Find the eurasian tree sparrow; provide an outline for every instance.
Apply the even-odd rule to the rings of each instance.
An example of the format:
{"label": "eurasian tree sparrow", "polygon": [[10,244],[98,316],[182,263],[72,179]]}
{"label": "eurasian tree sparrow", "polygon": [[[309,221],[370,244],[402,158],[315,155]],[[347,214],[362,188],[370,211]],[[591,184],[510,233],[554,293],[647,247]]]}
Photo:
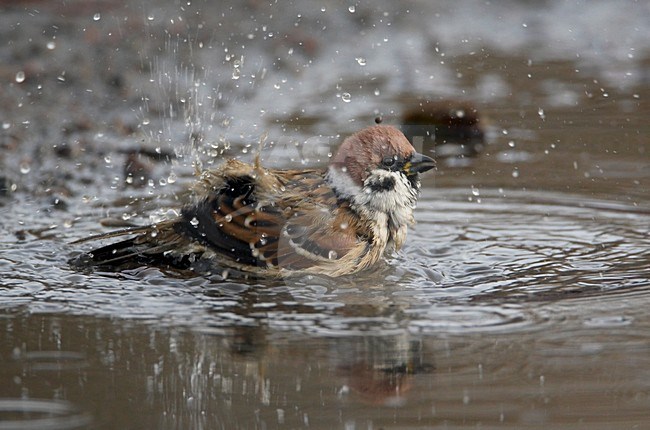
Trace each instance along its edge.
{"label": "eurasian tree sparrow", "polygon": [[83,260],[91,265],[114,266],[155,264],[186,268],[199,261],[220,270],[235,269],[243,272],[275,277],[296,274],[321,274],[335,277],[355,273],[371,267],[385,255],[401,248],[405,240],[408,226],[414,223],[413,213],[420,188],[419,174],[434,167],[434,160],[418,153],[402,133],[392,126],[377,125],[361,130],[344,140],[327,169],[285,170],[268,169],[231,159],[217,169],[203,172],[194,189],[194,202],[184,207],[179,217],[148,226],[127,229],[82,239],[76,242],[130,235],[131,238],[93,250]]}

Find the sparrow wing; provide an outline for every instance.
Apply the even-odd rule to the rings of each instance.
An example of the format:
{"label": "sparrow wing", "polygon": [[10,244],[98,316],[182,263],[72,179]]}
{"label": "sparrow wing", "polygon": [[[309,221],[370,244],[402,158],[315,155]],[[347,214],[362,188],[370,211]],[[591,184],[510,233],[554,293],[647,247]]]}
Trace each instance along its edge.
{"label": "sparrow wing", "polygon": [[302,270],[317,266],[329,267],[339,264],[347,257],[349,253],[360,245],[359,238],[339,226],[346,224],[339,221],[340,217],[335,211],[324,214],[309,212],[296,212],[294,217],[288,220],[281,233],[277,248],[277,260],[280,267],[291,270]]}
{"label": "sparrow wing", "polygon": [[192,255],[213,255],[217,264],[250,271],[270,270],[278,273],[284,269],[297,271],[322,267],[324,273],[330,273],[343,263],[356,265],[368,245],[362,229],[346,201],[339,201],[334,192],[324,179],[324,172],[320,170],[303,171],[267,170],[230,159],[221,169],[204,173],[196,188],[198,198],[194,203],[183,208],[178,218],[151,226],[122,230],[81,240],[101,239],[130,235],[136,236],[90,251],[89,256],[93,264],[120,266],[124,264],[168,264],[187,267]]}
{"label": "sparrow wing", "polygon": [[363,244],[358,236],[355,222],[357,218],[353,216],[347,201],[339,200],[331,187],[325,182],[323,174],[295,172],[284,185],[287,190],[291,190],[282,201],[285,222],[281,229],[276,248],[276,262],[282,269],[303,270],[318,266],[327,267],[340,265],[344,259],[350,261],[349,253]]}
{"label": "sparrow wing", "polygon": [[98,248],[71,262],[76,265],[88,265],[116,266],[151,264],[168,264],[186,268],[194,258],[209,251],[220,256],[219,260],[233,261],[238,266],[257,266],[260,260],[259,255],[253,253],[251,245],[259,242],[272,244],[273,238],[278,236],[283,219],[272,206],[261,207],[257,202],[254,194],[256,182],[253,178],[252,166],[231,159],[221,169],[204,172],[195,189],[199,198],[195,203],[185,207],[178,218],[150,226],[125,229],[81,239],[75,243],[125,236],[133,236],[127,239]]}
{"label": "sparrow wing", "polygon": [[180,234],[191,237],[232,262],[239,268],[250,268],[254,266],[270,269],[304,270],[318,265],[323,266],[335,264],[360,243],[353,227],[353,218],[347,205],[338,201],[332,189],[324,180],[323,171],[300,171],[266,170],[261,173],[242,171],[241,166],[236,164],[237,170],[223,172],[219,177],[225,179],[218,189],[196,204],[184,209],[182,213],[183,222],[175,224],[176,231]]}
{"label": "sparrow wing", "polygon": [[250,175],[227,177],[222,187],[195,204],[184,208],[181,216],[182,220],[175,224],[175,230],[180,234],[199,242],[217,254],[226,257],[239,265],[248,266],[267,265],[265,255],[258,250],[260,246],[271,245],[276,242],[284,219],[278,207],[271,204],[261,204],[256,197],[256,181]]}

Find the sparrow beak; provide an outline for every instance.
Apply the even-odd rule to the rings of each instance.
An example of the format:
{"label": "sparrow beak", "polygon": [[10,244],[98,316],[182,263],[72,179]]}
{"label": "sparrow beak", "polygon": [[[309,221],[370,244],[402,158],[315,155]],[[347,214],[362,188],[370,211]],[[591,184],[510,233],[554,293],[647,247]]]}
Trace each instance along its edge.
{"label": "sparrow beak", "polygon": [[424,172],[436,167],[436,162],[431,158],[425,155],[415,152],[409,161],[404,164],[404,170],[407,175],[412,175]]}

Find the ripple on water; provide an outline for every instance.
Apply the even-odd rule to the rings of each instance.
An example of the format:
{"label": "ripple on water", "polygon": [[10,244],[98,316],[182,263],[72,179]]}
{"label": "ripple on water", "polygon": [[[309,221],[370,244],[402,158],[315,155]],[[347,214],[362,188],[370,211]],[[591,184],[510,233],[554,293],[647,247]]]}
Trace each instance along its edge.
{"label": "ripple on water", "polygon": [[[271,321],[275,329],[305,331],[329,336],[377,330],[388,332],[400,329],[418,333],[506,331],[544,327],[549,315],[529,303],[537,301],[559,301],[576,296],[608,294],[612,292],[650,286],[647,274],[650,270],[650,211],[616,203],[575,199],[562,195],[542,193],[509,193],[506,198],[497,191],[481,190],[481,203],[467,200],[469,190],[446,189],[426,192],[422,197],[416,215],[419,223],[410,234],[405,249],[385,266],[371,272],[337,279],[310,276],[271,281],[245,281],[170,272],[156,268],[144,268],[116,273],[77,273],[66,264],[72,246],[55,239],[10,243],[2,259],[12,264],[0,264],[0,291],[5,306],[27,307],[30,312],[87,314],[162,321],[212,329]],[[612,321],[595,319],[587,324],[598,325]]]}
{"label": "ripple on water", "polygon": [[463,292],[471,295],[491,293],[503,298],[538,296],[545,293],[564,294],[570,292],[597,293],[614,289],[650,285],[647,274],[650,269],[650,237],[647,227],[650,223],[650,210],[616,203],[576,199],[570,200],[567,196],[541,193],[510,193],[507,198],[495,192],[482,191],[482,203],[470,202],[457,190],[442,190],[422,198],[418,211],[419,223],[404,256],[415,263],[406,267],[410,275],[409,283],[413,288],[432,279],[428,272],[432,264],[441,275],[437,275],[439,287],[448,290],[464,286]]}
{"label": "ripple on water", "polygon": [[21,364],[26,368],[32,371],[57,371],[76,370],[88,367],[89,364],[84,353],[73,351],[64,351],[60,350],[50,351],[23,351],[16,349],[13,355],[16,362]]}
{"label": "ripple on water", "polygon": [[409,311],[410,321],[408,328],[411,332],[426,334],[453,333],[461,333],[466,334],[476,332],[505,332],[510,333],[520,330],[530,331],[531,329],[540,330],[544,327],[549,318],[542,314],[518,305],[506,305],[454,305],[426,307],[419,311],[415,310]]}
{"label": "ripple on water", "polygon": [[91,428],[92,422],[92,418],[89,414],[81,412],[72,403],[64,401],[8,398],[0,399],[0,428],[4,430],[39,430],[44,429],[53,430],[76,429]]}

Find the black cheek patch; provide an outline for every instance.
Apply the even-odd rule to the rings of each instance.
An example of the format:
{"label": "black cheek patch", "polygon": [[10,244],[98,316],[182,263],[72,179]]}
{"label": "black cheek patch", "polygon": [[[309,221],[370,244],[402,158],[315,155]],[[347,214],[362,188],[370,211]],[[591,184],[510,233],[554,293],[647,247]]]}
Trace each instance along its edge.
{"label": "black cheek patch", "polygon": [[369,186],[371,190],[377,192],[381,192],[392,191],[395,187],[395,179],[391,177],[387,177],[376,180],[370,183]]}

